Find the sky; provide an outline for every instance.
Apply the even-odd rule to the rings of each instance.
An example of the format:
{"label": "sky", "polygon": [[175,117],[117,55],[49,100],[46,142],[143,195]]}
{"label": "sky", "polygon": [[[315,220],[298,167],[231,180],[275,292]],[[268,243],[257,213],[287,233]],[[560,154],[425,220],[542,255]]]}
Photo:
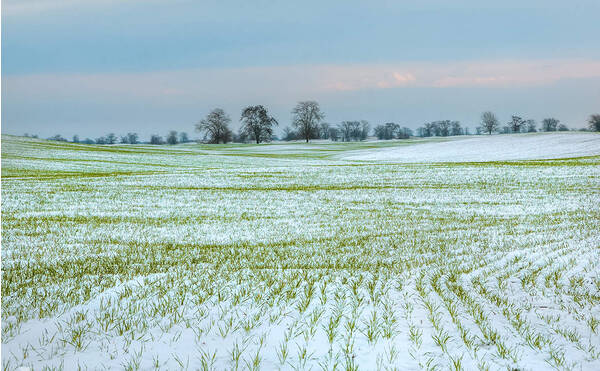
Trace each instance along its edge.
{"label": "sky", "polygon": [[584,127],[589,114],[600,112],[600,35],[597,24],[600,0],[510,0],[500,1],[466,0],[281,1],[101,0],[2,0],[2,133],[21,135],[27,133],[48,137],[56,134],[94,138],[110,133],[138,132],[143,139],[155,134],[165,135],[169,130],[185,131],[195,138],[194,125],[216,106],[224,109],[232,118],[232,128],[237,129],[242,108],[262,103],[280,123],[279,131],[291,123],[291,110],[299,100],[318,100],[327,121],[334,124],[344,120],[367,120],[373,125],[392,121],[414,129],[431,120],[455,119],[472,128],[478,125],[481,112],[492,109],[504,123],[514,114],[540,121],[546,117],[555,117],[572,128]]}

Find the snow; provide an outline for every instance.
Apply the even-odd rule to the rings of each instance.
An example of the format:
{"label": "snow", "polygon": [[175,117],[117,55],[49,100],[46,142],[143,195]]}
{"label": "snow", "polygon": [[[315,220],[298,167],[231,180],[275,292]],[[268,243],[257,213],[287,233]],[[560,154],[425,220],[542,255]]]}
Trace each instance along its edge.
{"label": "snow", "polygon": [[[575,159],[565,164],[513,163],[504,166],[451,163],[431,165],[343,160],[358,154],[386,152],[389,142],[296,144],[248,146],[122,147],[50,146],[44,141],[2,137],[2,360],[4,369],[57,367],[67,369],[136,369],[191,369],[236,369],[235,352],[240,349],[239,369],[250,369],[257,355],[261,369],[346,369],[354,364],[360,369],[450,369],[459,359],[463,369],[600,369],[600,311],[599,195],[600,158]],[[558,140],[576,144],[570,153],[594,154],[595,134],[557,133],[532,135],[453,138],[446,142],[402,141],[394,150],[484,141],[538,141],[538,152],[559,147]],[[340,316],[331,344],[327,334],[329,322]],[[290,353],[283,363],[279,355],[284,344]],[[369,340],[370,321],[376,324],[375,339]],[[80,348],[74,339],[80,329],[84,331]],[[448,335],[444,348],[435,340]],[[373,145],[385,148],[356,151]]]}
{"label": "snow", "polygon": [[339,157],[348,160],[388,161],[399,162],[476,162],[522,160],[553,159],[566,158],[595,155],[600,155],[600,134],[594,133],[545,133],[480,136],[453,137],[445,141],[424,142],[412,145],[405,145],[396,147],[360,150],[345,154]]}

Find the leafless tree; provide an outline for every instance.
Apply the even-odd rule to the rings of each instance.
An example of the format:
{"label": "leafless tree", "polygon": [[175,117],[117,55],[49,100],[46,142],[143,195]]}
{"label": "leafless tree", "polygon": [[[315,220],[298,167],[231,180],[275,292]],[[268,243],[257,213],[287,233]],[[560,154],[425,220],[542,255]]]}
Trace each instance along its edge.
{"label": "leafless tree", "polygon": [[509,127],[511,132],[514,133],[520,133],[521,129],[524,125],[526,121],[522,118],[519,116],[514,115],[511,117],[511,121],[507,124]]}
{"label": "leafless tree", "polygon": [[552,131],[556,131],[559,123],[561,122],[557,119],[553,118],[546,118],[542,120],[542,126],[543,130],[547,132]]}
{"label": "leafless tree", "polygon": [[292,129],[287,126],[286,126],[283,131],[283,140],[288,141],[295,140],[296,138],[296,134]]}
{"label": "leafless tree", "polygon": [[536,129],[537,124],[535,120],[531,119],[530,119],[526,121],[527,128],[526,126],[526,128],[527,132],[531,133],[532,132],[537,132],[537,127]]}
{"label": "leafless tree", "polygon": [[423,127],[422,134],[423,137],[430,137],[434,135],[435,133],[436,125],[433,123],[425,123]]}
{"label": "leafless tree", "polygon": [[316,135],[319,122],[324,118],[324,114],[321,110],[319,104],[315,101],[300,101],[292,111],[293,119],[292,124],[297,130],[299,136],[309,142],[309,140]]}
{"label": "leafless tree", "polygon": [[340,132],[338,128],[333,126],[329,128],[329,133],[328,135],[330,140],[334,141],[338,141],[340,137]]}
{"label": "leafless tree", "polygon": [[174,145],[178,143],[178,138],[177,133],[178,132],[173,130],[168,133],[166,142],[171,145]]}
{"label": "leafless tree", "polygon": [[600,131],[600,114],[592,114],[588,119],[588,121],[589,129],[593,131]]}
{"label": "leafless tree", "polygon": [[330,124],[324,122],[319,125],[319,138],[322,139],[329,139],[330,129]]}
{"label": "leafless tree", "polygon": [[109,133],[106,137],[106,144],[115,144],[117,139],[116,135],[113,133]]}
{"label": "leafless tree", "polygon": [[249,106],[243,109],[240,121],[243,122],[239,132],[253,139],[258,144],[262,141],[270,141],[273,134],[273,125],[279,125],[276,119],[268,115],[267,109],[260,105],[255,106]]}
{"label": "leafless tree", "polygon": [[439,128],[440,136],[448,136],[450,133],[450,129],[452,122],[449,120],[443,120],[435,122]]}
{"label": "leafless tree", "polygon": [[451,135],[455,136],[464,134],[463,133],[463,130],[461,126],[459,121],[451,121]]}
{"label": "leafless tree", "polygon": [[376,126],[374,129],[375,136],[381,140],[387,140],[396,138],[399,134],[400,127],[397,123],[389,122],[384,124]]}
{"label": "leafless tree", "polygon": [[162,137],[158,135],[154,134],[152,136],[151,134],[150,144],[156,145],[160,145],[164,144],[164,141]]}
{"label": "leafless tree", "polygon": [[481,128],[483,132],[486,132],[491,135],[493,131],[494,132],[498,129],[499,123],[498,119],[496,118],[495,114],[490,111],[487,111],[482,113],[481,118]]}
{"label": "leafless tree", "polygon": [[204,139],[213,144],[224,143],[230,142],[232,139],[232,132],[227,125],[232,121],[223,109],[217,108],[208,114],[206,118],[200,121],[196,126],[196,130],[204,134]]}

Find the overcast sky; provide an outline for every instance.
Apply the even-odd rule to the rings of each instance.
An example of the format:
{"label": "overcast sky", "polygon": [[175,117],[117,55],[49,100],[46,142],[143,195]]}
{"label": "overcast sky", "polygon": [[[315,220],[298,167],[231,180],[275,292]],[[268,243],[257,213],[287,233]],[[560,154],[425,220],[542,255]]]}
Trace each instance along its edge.
{"label": "overcast sky", "polygon": [[264,104],[284,127],[290,123],[290,111],[299,100],[319,100],[329,122],[366,119],[374,125],[392,121],[414,129],[427,121],[442,119],[460,120],[464,125],[475,127],[483,110],[494,110],[504,123],[514,114],[538,120],[552,115],[571,127],[584,127],[587,115],[600,111],[600,32],[598,28],[599,1],[508,0],[502,1],[463,0],[329,1],[187,1],[58,0],[2,0],[2,132],[13,134],[33,133],[45,137],[56,134],[94,138],[109,133],[139,132],[144,139],[153,133],[163,134],[172,129],[192,133],[194,124],[216,106],[226,109],[237,129],[240,112],[245,105]]}

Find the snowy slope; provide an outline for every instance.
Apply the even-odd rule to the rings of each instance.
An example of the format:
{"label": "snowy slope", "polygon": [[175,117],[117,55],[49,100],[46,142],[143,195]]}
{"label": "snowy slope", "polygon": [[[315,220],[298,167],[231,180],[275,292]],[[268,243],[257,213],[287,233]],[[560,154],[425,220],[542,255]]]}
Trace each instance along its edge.
{"label": "snowy slope", "polygon": [[343,159],[356,160],[386,161],[403,162],[454,162],[487,161],[520,160],[565,158],[593,155],[600,155],[600,135],[595,133],[588,133],[582,132],[570,133],[547,133],[459,137],[453,138],[448,141],[419,143],[414,145],[354,151],[343,155]]}

